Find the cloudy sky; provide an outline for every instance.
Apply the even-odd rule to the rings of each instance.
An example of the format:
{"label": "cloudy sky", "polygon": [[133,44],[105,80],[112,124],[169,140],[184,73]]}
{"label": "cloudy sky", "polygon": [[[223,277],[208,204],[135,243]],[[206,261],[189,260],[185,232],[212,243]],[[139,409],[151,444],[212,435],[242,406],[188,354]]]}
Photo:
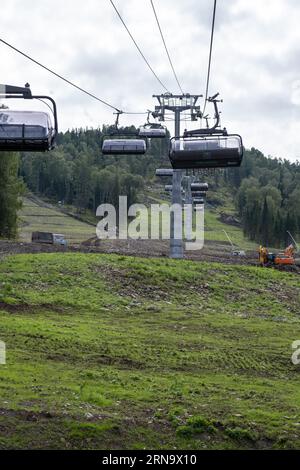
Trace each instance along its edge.
{"label": "cloudy sky", "polygon": [[[210,95],[219,92],[224,101],[222,105],[222,125],[242,135],[246,147],[257,147],[266,154],[293,160],[300,159],[300,0],[218,0],[210,90]],[[1,38],[88,90],[119,108],[131,111],[143,111],[154,108],[155,102],[151,95],[164,92],[139,55],[108,0],[10,0],[1,15]],[[204,94],[210,34],[213,0],[153,0],[180,81],[185,92]],[[58,102],[60,130],[76,127],[97,127],[114,120],[112,110],[74,89],[0,43],[1,83],[22,85],[29,81],[34,94],[51,94]],[[116,5],[153,68],[171,92],[178,92],[161,40],[149,0],[115,0]],[[145,115],[121,117],[121,124],[144,124]],[[168,123],[171,133],[173,123]]]}

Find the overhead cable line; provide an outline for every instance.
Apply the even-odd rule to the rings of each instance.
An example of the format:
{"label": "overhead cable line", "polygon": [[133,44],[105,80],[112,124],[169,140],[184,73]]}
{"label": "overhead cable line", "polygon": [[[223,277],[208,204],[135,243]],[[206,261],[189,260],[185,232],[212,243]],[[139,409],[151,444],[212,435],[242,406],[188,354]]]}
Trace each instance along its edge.
{"label": "overhead cable line", "polygon": [[124,113],[116,107],[104,100],[84,89],[73,82],[54,71],[33,58],[27,54],[23,52],[4,40],[0,38],[0,42],[1,42],[7,46],[31,61],[49,72],[59,78],[73,87],[105,105],[118,112]]}
{"label": "overhead cable line", "polygon": [[169,51],[167,47],[166,43],[162,30],[158,17],[153,1],[154,0],[150,0],[150,1],[153,11],[157,24],[166,53],[174,76],[178,86],[182,94],[184,94],[183,90],[180,83],[173,64]]}
{"label": "overhead cable line", "polygon": [[156,79],[160,84],[166,91],[166,92],[170,92],[169,91],[162,81],[160,79],[152,67],[147,59],[131,33],[125,22],[114,3],[112,0],[109,0],[114,9],[116,13],[123,25],[134,44],[140,54],[148,67]]}
{"label": "overhead cable line", "polygon": [[210,77],[211,67],[212,54],[213,46],[214,33],[215,23],[217,0],[214,0],[213,14],[212,21],[211,33],[210,46],[209,54],[208,67],[206,85],[204,108],[202,114],[206,113],[205,112],[208,95]]}

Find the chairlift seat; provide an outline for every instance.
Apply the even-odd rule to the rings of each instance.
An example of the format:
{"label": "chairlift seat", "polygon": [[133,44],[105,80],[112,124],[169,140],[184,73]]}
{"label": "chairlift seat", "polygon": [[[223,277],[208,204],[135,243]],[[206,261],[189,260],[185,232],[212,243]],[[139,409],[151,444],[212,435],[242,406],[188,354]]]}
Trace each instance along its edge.
{"label": "chairlift seat", "polygon": [[193,200],[194,204],[204,204],[204,199],[202,198],[194,198]]}
{"label": "chairlift seat", "polygon": [[53,149],[53,142],[54,132],[49,115],[45,112],[29,111],[0,110],[0,150],[5,151],[45,151]]}
{"label": "chairlift seat", "polygon": [[139,130],[139,135],[140,137],[155,138],[165,138],[166,136],[166,129],[164,128],[159,128],[145,127],[141,127]]}
{"label": "chairlift seat", "polygon": [[192,197],[199,198],[206,198],[207,194],[206,191],[192,191]]}
{"label": "chairlift seat", "polygon": [[192,192],[200,191],[207,192],[209,187],[207,183],[193,182],[195,183],[191,183],[191,188]]}
{"label": "chairlift seat", "polygon": [[242,161],[243,153],[242,138],[237,135],[230,135],[228,136],[207,136],[203,137],[171,139],[171,146],[169,156],[173,169],[213,168],[218,168],[239,167]]}
{"label": "chairlift seat", "polygon": [[146,144],[144,140],[140,139],[108,139],[104,141],[102,147],[102,153],[106,155],[126,155],[133,154],[131,155],[141,154],[145,154],[146,150]]}
{"label": "chairlift seat", "polygon": [[164,168],[160,169],[156,169],[156,173],[155,173],[157,177],[172,177],[173,175],[173,169],[169,168],[165,169]]}

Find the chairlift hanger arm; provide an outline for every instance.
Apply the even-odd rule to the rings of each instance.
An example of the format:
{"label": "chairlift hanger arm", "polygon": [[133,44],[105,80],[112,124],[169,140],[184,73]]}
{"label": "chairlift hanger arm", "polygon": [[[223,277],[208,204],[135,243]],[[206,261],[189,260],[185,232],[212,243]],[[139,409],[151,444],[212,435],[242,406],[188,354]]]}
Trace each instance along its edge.
{"label": "chairlift hanger arm", "polygon": [[[209,100],[206,101],[213,103],[214,107],[215,114],[214,119],[215,117],[215,122],[214,126],[210,128],[208,127],[204,129],[198,129],[187,131],[185,131],[184,136],[187,137],[200,135],[205,134],[212,134],[219,133],[226,136],[227,132],[225,128],[223,131],[219,129],[218,128],[220,124],[220,113],[218,107],[218,103],[223,101],[216,98],[220,95],[218,93],[207,99]],[[207,123],[208,121],[207,116],[203,116],[206,120]]]}
{"label": "chairlift hanger arm", "polygon": [[147,115],[147,120],[143,127],[140,128],[149,129],[165,129],[166,131],[166,128],[159,123],[157,122],[150,121],[150,115],[152,115],[156,120],[157,116],[154,111],[148,110]]}
{"label": "chairlift hanger arm", "polygon": [[32,93],[29,84],[26,84],[25,87],[19,87],[8,85],[0,85],[0,90],[4,89],[4,93],[0,93],[0,98],[11,99],[38,99],[47,100],[51,102],[53,108],[54,126],[55,133],[58,134],[58,127],[57,108],[56,103],[53,98],[45,95],[32,95]]}
{"label": "chairlift hanger arm", "polygon": [[120,114],[123,114],[123,111],[120,110],[116,112],[115,113],[113,113],[117,115],[116,119],[115,124],[116,129],[118,130],[119,122]]}
{"label": "chairlift hanger arm", "polygon": [[56,101],[55,103],[54,99],[48,96],[40,95],[32,95],[32,99],[41,99],[50,101],[53,107],[54,125],[55,133],[58,134],[58,125],[57,110]]}
{"label": "chairlift hanger arm", "polygon": [[119,123],[120,115],[125,113],[121,110],[117,110],[119,111],[112,113],[116,115],[116,119],[112,129],[108,129],[107,133],[103,135],[102,140],[105,140],[106,137],[119,136],[127,136],[131,137],[135,136],[135,137],[139,136],[137,131],[126,131],[119,128]]}
{"label": "chairlift hanger arm", "polygon": [[17,98],[30,99],[32,98],[32,94],[28,83],[27,85],[26,83],[25,87],[18,87],[10,85],[5,85],[1,84],[0,87],[0,97],[3,98]]}

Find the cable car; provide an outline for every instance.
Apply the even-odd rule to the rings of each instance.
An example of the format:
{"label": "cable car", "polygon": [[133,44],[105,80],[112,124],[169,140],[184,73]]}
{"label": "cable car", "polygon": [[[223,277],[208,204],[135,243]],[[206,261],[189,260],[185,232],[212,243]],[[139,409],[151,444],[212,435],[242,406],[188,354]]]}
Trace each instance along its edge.
{"label": "cable car", "polygon": [[41,101],[49,99],[52,104],[52,112],[54,120],[54,125],[52,124],[51,119],[48,113],[36,111],[25,111],[6,109],[0,109],[0,151],[28,151],[32,152],[39,151],[43,152],[51,150],[55,147],[55,142],[58,131],[56,105],[53,99],[47,96],[32,96],[30,88],[28,84],[24,88],[5,85],[0,85],[0,98],[11,99],[37,99]]}
{"label": "cable car", "polygon": [[139,137],[152,138],[165,138],[166,136],[166,129],[162,127],[157,128],[153,127],[140,127],[138,133]]}
{"label": "cable car", "polygon": [[16,150],[29,151],[46,151],[53,148],[52,142],[54,135],[54,131],[48,114],[44,112],[22,111],[0,110],[0,149],[3,151],[12,151]]}
{"label": "cable car", "polygon": [[193,200],[194,204],[203,205],[204,203],[204,199],[202,198],[193,198]]}
{"label": "cable car", "polygon": [[157,177],[172,177],[173,175],[173,169],[170,168],[166,169],[162,168],[160,169],[156,169],[156,171],[155,173]]}
{"label": "cable car", "polygon": [[[128,131],[119,129],[119,118],[123,111],[117,111],[117,117],[115,122],[114,129],[109,132],[109,134],[103,137],[102,148],[102,153],[105,155],[141,155],[146,153],[147,148],[146,141],[143,139],[136,138],[139,137],[137,131]],[[114,136],[118,137],[113,139]]]}
{"label": "cable car", "polygon": [[103,141],[102,150],[103,155],[128,155],[145,154],[146,150],[147,150],[145,141],[141,139],[107,139]]}
{"label": "cable car", "polygon": [[207,194],[206,195],[206,191],[195,191],[197,192],[192,192],[192,197],[199,198],[206,198]]}
{"label": "cable car", "polygon": [[161,125],[161,124],[154,122],[150,122],[150,117],[151,111],[148,110],[148,112],[147,121],[145,125],[140,127],[138,131],[138,133],[139,137],[150,138],[165,138],[167,134],[166,128]]}
{"label": "cable car", "polygon": [[191,188],[192,192],[195,191],[201,191],[205,192],[208,191],[208,183],[204,183],[194,182],[195,183],[191,183]]}
{"label": "cable car", "polygon": [[216,168],[237,167],[241,165],[243,154],[242,138],[238,135],[209,135],[197,137],[179,138],[171,138],[171,146],[169,156],[173,169]]}
{"label": "cable car", "polygon": [[[220,130],[220,114],[218,108],[218,93],[206,100],[214,105],[214,112],[215,123],[213,127],[202,128],[193,130],[185,131],[183,137],[172,138],[170,147],[169,156],[173,169],[194,169],[225,168],[240,167],[243,156],[243,145],[241,136],[237,134],[228,134],[226,128]],[[207,121],[207,117],[203,116]]]}

